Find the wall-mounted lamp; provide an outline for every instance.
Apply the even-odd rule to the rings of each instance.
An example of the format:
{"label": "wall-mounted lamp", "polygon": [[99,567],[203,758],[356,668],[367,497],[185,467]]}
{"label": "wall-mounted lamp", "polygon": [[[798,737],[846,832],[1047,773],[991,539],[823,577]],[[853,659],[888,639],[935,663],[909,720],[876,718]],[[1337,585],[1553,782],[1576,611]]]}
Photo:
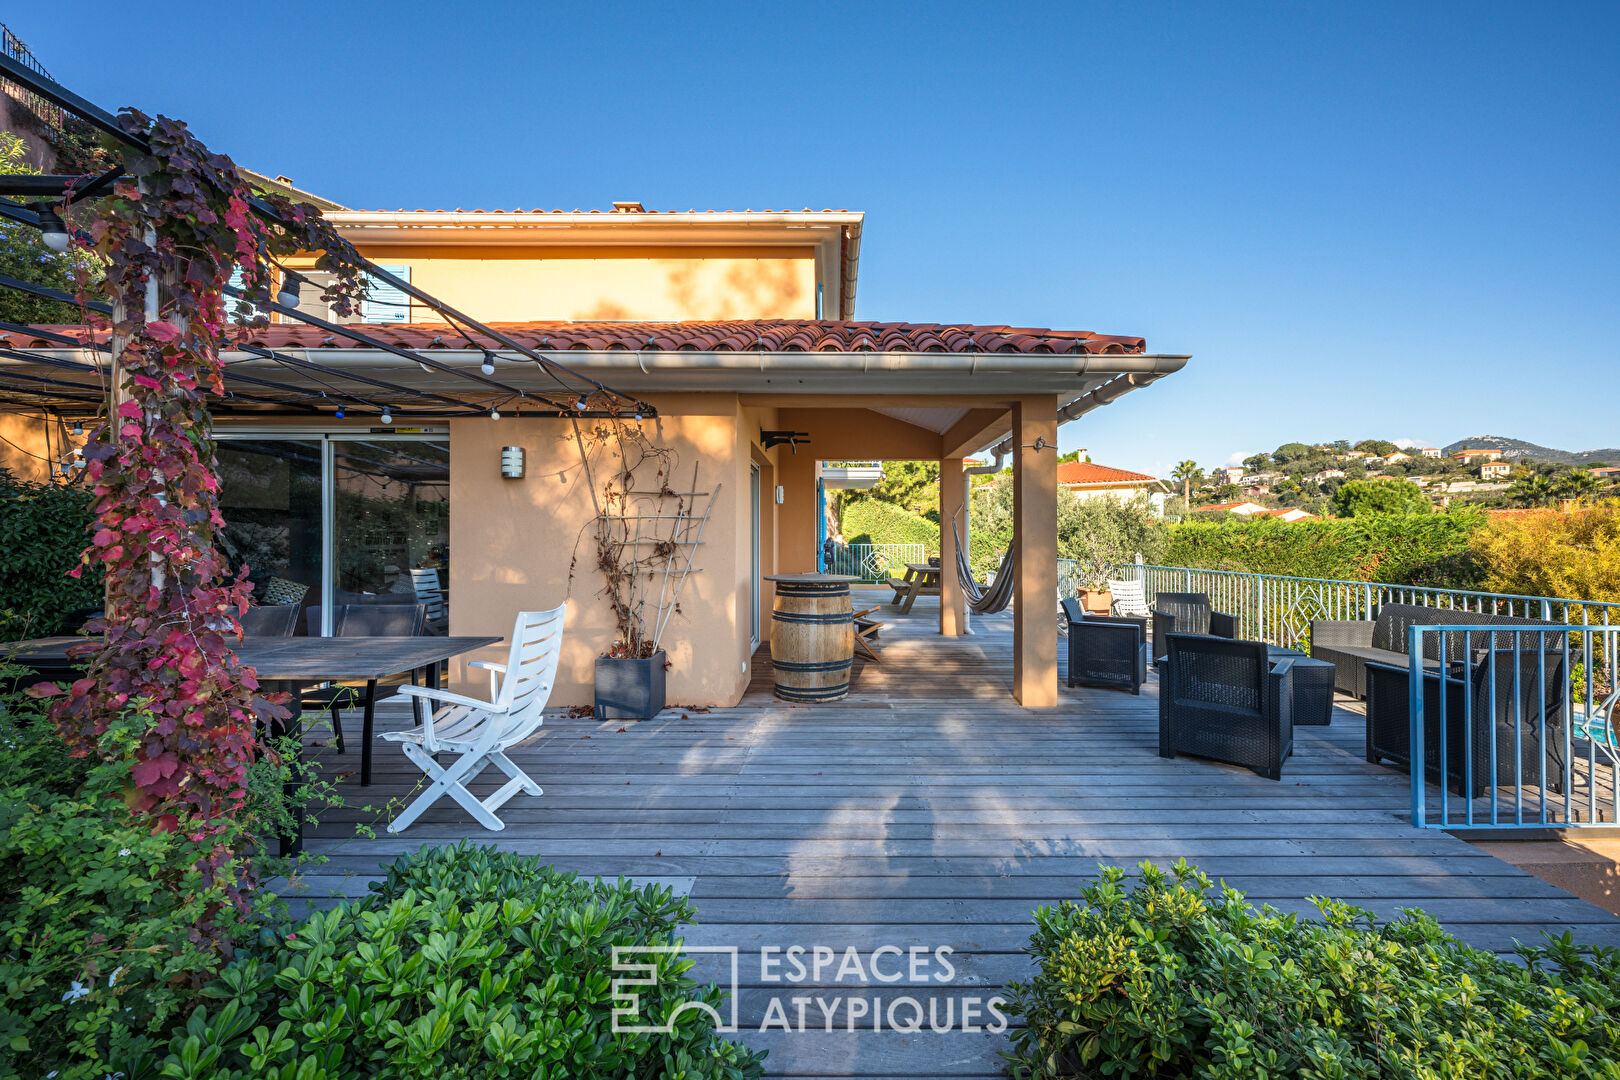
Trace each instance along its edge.
{"label": "wall-mounted lamp", "polygon": [[525,453],[523,448],[518,446],[507,446],[502,448],[500,458],[502,477],[506,479],[522,479],[525,475]]}
{"label": "wall-mounted lamp", "polygon": [[785,490],[783,485],[776,485],[774,491],[774,500],[777,505],[782,505],[785,501]]}

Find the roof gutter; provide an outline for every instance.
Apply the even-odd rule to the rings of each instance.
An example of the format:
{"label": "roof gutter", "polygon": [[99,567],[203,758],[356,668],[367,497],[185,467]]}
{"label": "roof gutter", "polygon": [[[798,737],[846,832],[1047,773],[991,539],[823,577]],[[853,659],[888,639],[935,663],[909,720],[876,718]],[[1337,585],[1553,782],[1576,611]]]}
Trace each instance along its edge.
{"label": "roof gutter", "polygon": [[[1071,373],[1077,375],[1127,375],[1139,380],[1115,389],[1116,379],[1064,407],[1069,410],[1087,400],[1093,403],[1059,420],[1063,423],[1136,387],[1180,369],[1190,357],[1146,354],[921,353],[860,351],[745,351],[537,350],[542,356],[584,371],[757,371],[767,373],[814,372],[924,372],[970,374],[1007,373]],[[374,366],[398,367],[401,360],[381,350],[326,347],[281,346],[276,351],[361,368]],[[423,349],[425,355],[475,365],[483,362],[483,350]],[[518,363],[532,362],[508,350],[494,349],[494,356]],[[247,360],[254,354],[222,349],[223,358]],[[382,338],[387,330],[373,328]]]}

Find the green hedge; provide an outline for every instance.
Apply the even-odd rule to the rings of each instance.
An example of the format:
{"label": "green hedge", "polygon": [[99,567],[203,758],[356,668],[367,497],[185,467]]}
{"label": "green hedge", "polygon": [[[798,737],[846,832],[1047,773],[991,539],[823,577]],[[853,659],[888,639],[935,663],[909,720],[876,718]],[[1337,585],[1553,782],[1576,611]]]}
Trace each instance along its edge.
{"label": "green hedge", "polygon": [[1538,948],[1520,947],[1522,965],[1458,943],[1429,916],[1413,910],[1382,926],[1367,912],[1330,900],[1318,900],[1320,921],[1253,908],[1235,890],[1213,890],[1207,876],[1182,863],[1169,875],[1146,863],[1136,884],[1126,886],[1124,871],[1111,867],[1081,900],[1038,910],[1030,948],[1040,967],[1032,981],[1010,985],[1010,1014],[1026,1017],[1027,1026],[1013,1030],[1012,1076],[1048,1080],[1097,1077],[1360,1080],[1432,1080],[1494,1077],[1614,1079],[1620,1072],[1620,949],[1576,946],[1567,934]]}
{"label": "green hedge", "polygon": [[86,573],[81,580],[68,577],[89,541],[90,494],[85,487],[23,482],[4,469],[0,469],[0,582],[0,641],[53,635],[60,630],[68,614],[101,603],[104,587],[99,574]]}
{"label": "green hedge", "polygon": [[[236,1080],[254,1078],[352,1080],[375,1076],[436,1080],[442,1077],[683,1077],[692,1080],[744,1080],[762,1075],[762,1056],[716,1034],[712,1016],[697,1008],[682,1009],[664,1034],[613,1031],[614,946],[667,946],[696,910],[666,888],[585,880],[540,864],[539,859],[463,843],[453,848],[428,848],[399,860],[367,898],[314,915],[227,970],[210,992],[220,1003],[194,1013],[172,1041],[161,1075]],[[668,1020],[684,1002],[703,1002],[724,1017],[721,992],[687,977],[688,960],[666,951],[633,954],[658,969],[654,986],[641,988],[640,1016],[649,1027]]]}
{"label": "green hedge", "polygon": [[919,543],[924,545],[928,555],[940,554],[939,523],[927,517],[912,513],[892,504],[872,499],[846,501],[840,508],[840,530],[848,543],[871,543],[884,544]]}
{"label": "green hedge", "polygon": [[1288,523],[1273,519],[1210,522],[1192,521],[1170,526],[1160,558],[1165,565],[1306,577],[1467,588],[1477,585],[1481,572],[1469,554],[1469,538],[1484,522],[1483,515],[1472,513],[1392,514]]}

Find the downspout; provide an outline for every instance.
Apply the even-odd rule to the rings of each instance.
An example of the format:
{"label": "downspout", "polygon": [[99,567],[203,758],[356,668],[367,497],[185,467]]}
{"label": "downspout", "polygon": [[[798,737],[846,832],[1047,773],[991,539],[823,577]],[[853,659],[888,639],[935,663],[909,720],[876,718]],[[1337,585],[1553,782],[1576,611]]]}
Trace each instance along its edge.
{"label": "downspout", "polygon": [[[1007,451],[993,447],[991,451],[995,459],[992,464],[969,467],[963,470],[964,494],[961,511],[962,521],[961,538],[963,550],[971,557],[971,506],[972,480],[974,476],[998,474],[1003,468]],[[964,610],[963,629],[965,634],[969,635],[973,634],[971,623],[971,607]]]}

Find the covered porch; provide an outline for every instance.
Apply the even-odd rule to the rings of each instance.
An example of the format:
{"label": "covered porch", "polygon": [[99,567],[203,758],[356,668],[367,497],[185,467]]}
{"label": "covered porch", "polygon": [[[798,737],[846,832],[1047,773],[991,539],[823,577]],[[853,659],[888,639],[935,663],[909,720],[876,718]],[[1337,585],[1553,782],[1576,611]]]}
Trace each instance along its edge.
{"label": "covered porch", "polygon": [[[908,994],[958,1009],[994,995],[1027,972],[1031,909],[1074,897],[1099,866],[1188,860],[1262,904],[1309,913],[1311,894],[1346,899],[1386,917],[1421,906],[1467,943],[1498,952],[1570,928],[1580,941],[1620,945],[1620,920],[1447,834],[1410,828],[1407,777],[1365,763],[1360,706],[1338,707],[1328,728],[1302,728],[1281,783],[1197,758],[1157,756],[1156,679],[1138,697],[1115,691],[1057,688],[1060,708],[1033,713],[1010,697],[1015,620],[1011,612],[976,620],[972,637],[939,637],[937,601],[922,599],[910,615],[887,618],[883,665],[858,665],[851,696],[835,705],[792,706],[772,698],[768,652],[757,655],[752,684],[734,709],[669,709],[650,722],[599,722],[556,714],[515,756],[546,793],[507,805],[505,832],[485,833],[445,800],[399,837],[382,833],[384,802],[404,796],[419,778],[390,747],[378,752],[377,786],[343,790],[353,806],[327,812],[308,845],[331,860],[299,880],[299,901],[319,905],[363,891],[383,863],[419,846],[469,839],[529,853],[579,873],[660,881],[692,897],[700,915],[684,936],[688,947],[735,947],[740,955],[738,1038],[772,1050],[767,1069],[780,1076],[999,1077],[1004,1034],[874,1031],[869,1014],[847,1029],[848,998]],[[830,970],[811,983],[772,983],[761,978],[760,949],[790,947],[953,949],[951,979],[926,986],[841,983]],[[828,1032],[816,1004],[808,1004],[807,1031],[759,1030],[774,997],[797,1022],[792,996],[846,999]],[[697,954],[699,976],[723,982],[729,977],[722,956]],[[331,776],[352,770],[354,761],[312,746]],[[361,823],[376,825],[376,838],[356,836]]]}

